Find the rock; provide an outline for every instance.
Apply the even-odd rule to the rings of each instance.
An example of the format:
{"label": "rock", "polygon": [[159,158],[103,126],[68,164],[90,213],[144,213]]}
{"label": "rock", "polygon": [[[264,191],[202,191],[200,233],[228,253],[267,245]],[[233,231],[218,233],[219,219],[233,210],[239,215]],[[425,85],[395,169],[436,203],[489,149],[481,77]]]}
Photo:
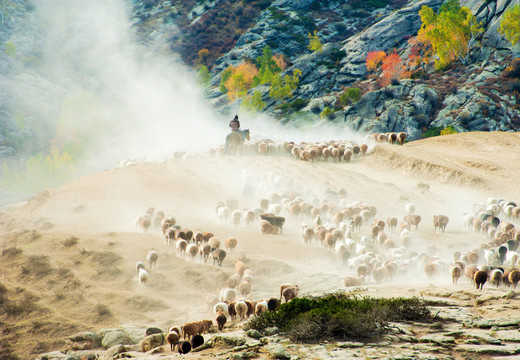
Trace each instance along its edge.
{"label": "rock", "polygon": [[493,319],[489,320],[479,320],[475,321],[468,326],[469,327],[480,328],[488,329],[496,326],[497,327],[518,327],[520,324],[520,319]]}
{"label": "rock", "polygon": [[101,346],[102,338],[97,334],[93,332],[83,332],[72,335],[68,338],[66,342],[67,345],[66,350],[87,350],[97,348]]}
{"label": "rock", "polygon": [[339,342],[337,343],[338,347],[343,348],[357,348],[364,347],[364,343],[358,342]]}
{"label": "rock", "polygon": [[69,356],[59,351],[52,351],[54,352],[50,352],[41,354],[38,355],[37,360],[68,360],[69,358]]}
{"label": "rock", "polygon": [[455,342],[455,338],[450,336],[447,336],[443,334],[438,335],[436,334],[428,334],[418,339],[420,343],[431,343],[439,345],[454,344]]}
{"label": "rock", "polygon": [[481,355],[511,355],[520,354],[520,347],[517,345],[507,345],[503,346],[493,345],[481,345],[463,344],[459,344],[455,349],[456,351],[473,353]]}
{"label": "rock", "polygon": [[280,332],[278,328],[276,327],[267,327],[269,328],[265,328],[264,331],[267,336],[272,336],[279,333]]}
{"label": "rock", "polygon": [[140,348],[141,352],[147,352],[157,347],[162,346],[165,342],[165,336],[162,332],[158,334],[153,334],[145,337],[140,343]]}
{"label": "rock", "polygon": [[121,330],[127,334],[131,341],[131,344],[137,344],[146,336],[146,332],[147,328],[146,327],[132,324],[126,324],[121,326]]}
{"label": "rock", "polygon": [[127,347],[124,345],[115,345],[107,349],[106,354],[109,358],[112,358],[117,355],[121,353],[129,351]]}
{"label": "rock", "polygon": [[284,346],[276,346],[271,349],[269,349],[269,351],[272,355],[273,358],[282,360],[291,359],[291,355],[287,352],[285,350],[283,347]]}
{"label": "rock", "polygon": [[215,335],[210,339],[213,345],[213,346],[217,346],[232,347],[241,346],[246,344],[246,340],[244,338],[240,337],[227,336],[219,335]]}
{"label": "rock", "polygon": [[251,330],[246,331],[246,334],[250,337],[254,338],[255,339],[260,339],[263,335],[258,331],[253,329],[249,329]]}
{"label": "rock", "polygon": [[105,333],[101,342],[101,345],[106,349],[116,345],[120,345],[133,344],[132,340],[130,338],[124,331],[120,330],[113,330]]}

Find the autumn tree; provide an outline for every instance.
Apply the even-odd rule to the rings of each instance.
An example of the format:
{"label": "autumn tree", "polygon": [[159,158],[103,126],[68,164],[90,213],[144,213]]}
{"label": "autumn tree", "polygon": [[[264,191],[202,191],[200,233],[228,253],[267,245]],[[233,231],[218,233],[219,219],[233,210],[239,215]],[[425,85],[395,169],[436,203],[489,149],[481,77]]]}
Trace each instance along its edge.
{"label": "autumn tree", "polygon": [[520,4],[516,4],[516,5],[510,8],[505,12],[501,21],[498,31],[507,38],[507,39],[513,45],[517,44],[520,40]]}
{"label": "autumn tree", "polygon": [[309,33],[308,36],[309,40],[309,44],[308,46],[309,50],[313,51],[314,52],[322,52],[323,44],[320,39],[318,35],[316,29],[313,34]]}
{"label": "autumn tree", "polygon": [[419,12],[421,18],[422,24],[418,34],[419,41],[431,47],[433,52],[436,56],[435,63],[436,69],[442,69],[452,62],[458,60],[467,66],[469,59],[469,51],[476,41],[478,37],[483,31],[481,24],[476,19],[467,7],[460,7],[458,0],[447,0],[441,7],[437,15],[432,9],[427,6],[423,6]]}
{"label": "autumn tree", "polygon": [[418,37],[414,37],[408,40],[409,55],[408,62],[409,68],[413,70],[419,67],[421,67],[424,72],[425,66],[432,61],[431,54],[432,56],[432,49],[430,43],[424,43],[419,41]]}
{"label": "autumn tree", "polygon": [[394,52],[385,57],[382,63],[382,79],[384,85],[389,85],[392,81],[399,80],[408,76],[409,75],[403,62],[401,58],[398,54]]}
{"label": "autumn tree", "polygon": [[207,62],[209,58],[209,50],[205,48],[202,48],[202,49],[198,51],[198,59],[197,61],[199,64],[207,66]]}
{"label": "autumn tree", "polygon": [[263,50],[263,54],[256,61],[259,68],[258,74],[254,80],[254,86],[261,84],[270,84],[272,81],[275,74],[283,70],[280,65],[286,66],[281,55],[273,55],[271,50],[269,46],[265,46]]}
{"label": "autumn tree", "polygon": [[380,67],[383,62],[384,58],[386,57],[386,53],[384,51],[378,50],[380,51],[372,51],[367,54],[366,61],[366,67],[368,72],[375,71]]}
{"label": "autumn tree", "polygon": [[240,97],[244,96],[247,92],[253,85],[253,80],[258,74],[258,70],[255,65],[249,62],[245,62],[235,67],[231,67],[229,75],[224,82],[224,85],[227,90],[228,98],[233,101]]}

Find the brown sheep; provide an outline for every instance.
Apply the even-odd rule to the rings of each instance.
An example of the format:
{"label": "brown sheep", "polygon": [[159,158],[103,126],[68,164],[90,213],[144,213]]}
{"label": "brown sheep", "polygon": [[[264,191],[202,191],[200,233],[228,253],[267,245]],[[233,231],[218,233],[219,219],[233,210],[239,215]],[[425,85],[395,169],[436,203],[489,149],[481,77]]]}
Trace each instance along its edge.
{"label": "brown sheep", "polygon": [[245,301],[238,301],[235,305],[235,309],[237,314],[240,318],[240,320],[244,320],[247,316],[248,311],[248,307]]}
{"label": "brown sheep", "polygon": [[168,343],[169,343],[171,347],[171,351],[173,352],[176,344],[179,342],[179,334],[176,332],[171,332],[167,334],[166,339]]}
{"label": "brown sheep", "polygon": [[177,349],[180,355],[181,354],[185,354],[190,352],[192,348],[191,345],[191,343],[187,341],[182,341],[177,344]]}
{"label": "brown sheep", "polygon": [[266,155],[268,151],[268,144],[264,142],[261,142],[258,146],[258,153],[262,155]]}
{"label": "brown sheep", "polygon": [[231,276],[227,279],[226,283],[229,288],[232,289],[236,288],[238,285],[241,277],[238,275],[236,274]]}
{"label": "brown sheep", "polygon": [[240,292],[242,296],[246,297],[247,296],[251,293],[251,283],[248,281],[242,281],[239,285],[239,292]]}
{"label": "brown sheep", "polygon": [[204,339],[202,335],[195,335],[191,340],[191,348],[194,349],[204,344]]}
{"label": "brown sheep", "polygon": [[429,279],[430,279],[436,276],[439,272],[439,264],[434,262],[429,262],[431,263],[427,263],[424,267],[424,271]]}
{"label": "brown sheep", "polygon": [[212,251],[213,260],[213,264],[214,266],[216,261],[218,265],[220,267],[222,267],[222,263],[225,258],[227,254],[226,254],[225,250],[221,249],[216,249]]}
{"label": "brown sheep", "polygon": [[226,250],[230,251],[228,252],[233,252],[235,248],[237,245],[237,241],[235,238],[231,237],[225,240],[225,244]]}
{"label": "brown sheep", "polygon": [[284,296],[285,302],[292,300],[297,297],[298,293],[298,287],[296,286],[291,286],[293,287],[288,287],[283,290],[282,293],[283,298]]}
{"label": "brown sheep", "polygon": [[299,153],[300,160],[305,161],[309,161],[310,159],[310,152],[308,150],[304,150]]}
{"label": "brown sheep", "polygon": [[196,244],[199,245],[204,241],[204,234],[201,232],[195,232],[193,235],[193,239]]}
{"label": "brown sheep", "polygon": [[288,284],[284,284],[280,286],[280,300],[281,302],[283,292],[286,288],[295,287],[297,292],[299,290],[299,286],[297,285]]}
{"label": "brown sheep", "polygon": [[384,282],[388,279],[389,276],[388,271],[385,267],[379,267],[373,271],[373,277],[377,284],[380,284]]}
{"label": "brown sheep", "polygon": [[403,132],[399,132],[397,135],[397,141],[399,145],[403,145],[406,140],[407,136],[407,134]]}
{"label": "brown sheep", "polygon": [[469,254],[468,255],[468,260],[470,264],[477,264],[479,260],[479,254],[473,251]]}
{"label": "brown sheep", "polygon": [[246,226],[250,227],[253,225],[255,217],[255,215],[254,211],[250,210],[246,210],[244,214],[244,219]]}
{"label": "brown sheep", "polygon": [[262,234],[272,234],[276,235],[279,234],[280,230],[281,229],[276,226],[273,226],[269,221],[265,220],[261,220],[260,225],[261,223]]}
{"label": "brown sheep", "polygon": [[322,152],[322,155],[325,161],[327,161],[332,154],[331,153],[331,152],[329,148],[324,148]]}
{"label": "brown sheep", "polygon": [[301,211],[301,206],[298,204],[292,204],[289,209],[289,211],[293,217],[297,218],[300,215]]}
{"label": "brown sheep", "polygon": [[201,334],[203,332],[204,328],[203,324],[200,322],[190,322],[192,323],[187,323],[182,326],[181,330],[183,334],[183,338],[186,339],[187,336],[189,340],[193,335]]}
{"label": "brown sheep", "polygon": [[357,286],[361,286],[363,283],[363,279],[359,277],[353,277],[347,276],[344,280],[344,285],[347,287]]}
{"label": "brown sheep", "polygon": [[473,280],[476,286],[476,288],[482,290],[484,284],[487,282],[488,278],[488,274],[487,272],[482,270],[479,270],[474,273],[474,275]]}
{"label": "brown sheep", "polygon": [[446,227],[449,221],[449,219],[447,216],[443,215],[434,215],[433,220],[434,228],[434,232],[438,231],[437,230],[438,227],[439,229],[439,231],[445,232]]}
{"label": "brown sheep", "polygon": [[349,149],[346,149],[343,155],[343,160],[348,163],[351,159],[353,154],[353,150]]}
{"label": "brown sheep", "polygon": [[218,328],[219,331],[222,331],[225,324],[226,324],[227,320],[227,318],[224,312],[224,311],[219,309],[216,313],[215,318]]}
{"label": "brown sheep", "polygon": [[421,220],[422,220],[421,216],[412,214],[410,214],[405,216],[404,221],[409,224],[415,226],[415,230],[418,230],[418,226]]}
{"label": "brown sheep", "polygon": [[245,270],[249,269],[248,268],[248,266],[240,260],[236,259],[234,263],[236,273],[241,277],[244,275]]}
{"label": "brown sheep", "polygon": [[212,249],[212,250],[221,248],[220,247],[220,241],[216,236],[215,238],[214,236],[210,238],[208,242]]}
{"label": "brown sheep", "polygon": [[452,278],[452,282],[455,286],[457,283],[457,282],[461,275],[462,271],[461,267],[458,265],[453,265],[450,269],[451,274]]}
{"label": "brown sheep", "polygon": [[365,156],[367,152],[368,148],[368,145],[364,143],[360,145],[360,149],[363,156]]}
{"label": "brown sheep", "polygon": [[199,253],[202,261],[203,259],[204,263],[206,263],[209,257],[209,255],[211,252],[211,245],[209,244],[204,244],[199,247]]}
{"label": "brown sheep", "polygon": [[203,232],[204,240],[204,242],[208,242],[213,236],[214,238],[214,234],[210,232]]}
{"label": "brown sheep", "polygon": [[255,305],[251,300],[244,300],[247,306],[247,310],[246,317],[249,318],[253,313],[254,315]]}
{"label": "brown sheep", "polygon": [[228,303],[228,312],[232,320],[235,320],[237,315],[236,308],[235,309],[236,302],[234,301]]}
{"label": "brown sheep", "polygon": [[199,322],[202,324],[203,328],[203,332],[208,333],[210,329],[213,324],[212,320],[203,320]]}
{"label": "brown sheep", "polygon": [[508,278],[509,282],[510,282],[514,289],[516,289],[516,287],[520,281],[520,271],[516,270],[514,270],[510,272]]}

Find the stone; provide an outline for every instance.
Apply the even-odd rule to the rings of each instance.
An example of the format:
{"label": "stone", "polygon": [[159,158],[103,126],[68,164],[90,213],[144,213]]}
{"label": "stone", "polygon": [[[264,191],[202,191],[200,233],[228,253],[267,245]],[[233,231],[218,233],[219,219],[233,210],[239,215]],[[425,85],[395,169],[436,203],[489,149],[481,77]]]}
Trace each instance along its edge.
{"label": "stone", "polygon": [[278,328],[276,327],[267,327],[269,328],[265,328],[264,331],[267,336],[272,336],[279,333],[280,332]]}
{"label": "stone", "polygon": [[140,343],[140,350],[143,352],[147,352],[157,347],[161,346],[166,343],[165,342],[165,335],[162,333],[158,334],[153,334],[145,337]]}
{"label": "stone", "polygon": [[251,337],[255,339],[260,339],[263,335],[258,331],[254,329],[251,329],[246,331],[247,336]]}
{"label": "stone", "polygon": [[106,349],[116,345],[121,345],[132,344],[132,340],[130,338],[124,331],[120,330],[113,330],[105,333],[102,340],[101,345]]}

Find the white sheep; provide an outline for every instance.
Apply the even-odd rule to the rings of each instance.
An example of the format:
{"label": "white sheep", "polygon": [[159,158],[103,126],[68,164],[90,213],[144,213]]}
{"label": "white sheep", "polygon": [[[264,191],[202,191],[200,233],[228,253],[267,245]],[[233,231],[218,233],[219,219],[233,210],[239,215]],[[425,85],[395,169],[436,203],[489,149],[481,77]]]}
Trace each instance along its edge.
{"label": "white sheep", "polygon": [[150,250],[147,254],[147,256],[146,257],[150,268],[155,268],[156,264],[157,261],[159,256],[157,251],[155,250]]}
{"label": "white sheep", "polygon": [[193,261],[194,260],[195,260],[196,255],[199,253],[199,246],[196,244],[190,243],[192,244],[188,244],[186,251]]}
{"label": "white sheep", "polygon": [[414,214],[416,209],[415,204],[411,203],[409,203],[405,205],[405,213],[408,214]]}
{"label": "white sheep", "polygon": [[242,321],[243,320],[247,317],[248,307],[244,300],[240,300],[236,302],[235,307],[236,312]]}
{"label": "white sheep", "polygon": [[142,261],[138,261],[136,264],[136,270],[138,274],[139,272],[140,269],[145,269],[145,263]]}
{"label": "white sheep", "polygon": [[223,311],[227,318],[228,315],[229,317],[228,305],[224,302],[220,302],[214,305],[213,309],[215,314],[216,314],[218,310],[219,310]]}
{"label": "white sheep", "polygon": [[139,269],[139,280],[140,284],[144,286],[147,282],[149,279],[149,274],[144,268],[140,268],[142,269]]}
{"label": "white sheep", "polygon": [[229,302],[234,301],[237,295],[237,293],[234,289],[228,288],[223,288],[220,293],[220,301],[223,302]]}
{"label": "white sheep", "polygon": [[229,208],[225,206],[222,206],[218,208],[217,212],[218,216],[218,220],[222,223],[227,223],[229,216]]}
{"label": "white sheep", "polygon": [[262,300],[257,303],[255,307],[255,315],[258,316],[262,315],[263,313],[267,312],[268,308],[267,300]]}
{"label": "white sheep", "polygon": [[231,215],[233,225],[236,227],[237,227],[240,225],[240,221],[242,216],[242,213],[238,210],[234,210]]}
{"label": "white sheep", "polygon": [[252,210],[246,210],[244,214],[244,219],[246,226],[250,227],[253,226],[254,221],[255,217],[255,212]]}
{"label": "white sheep", "polygon": [[310,244],[314,237],[314,230],[313,228],[306,225],[307,224],[302,224],[302,237],[304,241],[305,244]]}

